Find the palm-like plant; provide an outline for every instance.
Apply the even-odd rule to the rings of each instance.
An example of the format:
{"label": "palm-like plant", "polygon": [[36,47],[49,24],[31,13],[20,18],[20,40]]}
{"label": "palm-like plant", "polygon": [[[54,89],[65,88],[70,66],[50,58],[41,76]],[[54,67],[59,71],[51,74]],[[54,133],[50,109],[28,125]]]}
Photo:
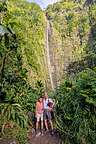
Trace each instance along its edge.
{"label": "palm-like plant", "polygon": [[1,114],[0,115],[2,123],[3,121],[2,128],[2,133],[4,133],[4,129],[7,122],[10,121],[14,122],[14,123],[19,125],[19,126],[23,128],[27,126],[27,117],[22,110],[20,105],[16,103],[10,104],[12,103],[2,103],[0,106],[0,110]]}

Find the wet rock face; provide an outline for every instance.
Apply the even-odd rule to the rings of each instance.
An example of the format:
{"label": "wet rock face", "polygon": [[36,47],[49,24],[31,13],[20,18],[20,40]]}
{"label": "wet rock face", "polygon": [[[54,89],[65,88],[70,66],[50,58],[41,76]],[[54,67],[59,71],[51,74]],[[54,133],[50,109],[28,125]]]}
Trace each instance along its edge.
{"label": "wet rock face", "polygon": [[[49,50],[51,66],[52,76],[54,87],[56,87],[61,82],[62,78],[66,77],[66,74],[69,78],[70,77],[76,73],[81,71],[85,69],[86,58],[85,58],[88,51],[92,51],[96,49],[94,45],[95,45],[95,39],[92,37],[95,37],[96,31],[96,27],[94,28],[96,17],[94,13],[94,10],[90,8],[90,12],[88,8],[89,7],[83,7],[83,3],[80,3],[82,9],[78,6],[79,1],[73,1],[67,2],[62,1],[64,2],[58,3],[47,8],[46,12],[47,14],[47,18],[49,22],[49,33],[48,37],[49,41]],[[91,4],[96,2],[96,0],[86,0],[86,3],[89,3],[91,7]],[[89,11],[92,15],[93,16],[90,15],[89,17]],[[51,19],[48,19],[48,17],[51,17]],[[94,8],[95,10],[95,6],[94,4]],[[90,24],[91,21],[91,26]],[[89,18],[90,16],[90,20]]]}

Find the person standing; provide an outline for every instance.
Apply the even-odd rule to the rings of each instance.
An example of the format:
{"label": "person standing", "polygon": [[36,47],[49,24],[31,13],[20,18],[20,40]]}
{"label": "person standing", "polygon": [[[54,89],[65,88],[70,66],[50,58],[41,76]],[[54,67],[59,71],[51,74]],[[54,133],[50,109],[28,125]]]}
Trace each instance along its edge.
{"label": "person standing", "polygon": [[43,100],[44,108],[44,114],[43,112],[44,116],[44,122],[46,130],[47,132],[49,130],[48,126],[48,122],[47,122],[48,120],[51,127],[51,133],[53,136],[53,126],[51,112],[53,108],[54,104],[54,103],[51,98],[48,98],[48,96],[47,92],[45,92]]}
{"label": "person standing", "polygon": [[[44,110],[43,99],[41,96],[36,103],[36,137],[37,137],[41,134],[43,135],[43,114]],[[41,122],[41,133],[39,132],[39,122]]]}

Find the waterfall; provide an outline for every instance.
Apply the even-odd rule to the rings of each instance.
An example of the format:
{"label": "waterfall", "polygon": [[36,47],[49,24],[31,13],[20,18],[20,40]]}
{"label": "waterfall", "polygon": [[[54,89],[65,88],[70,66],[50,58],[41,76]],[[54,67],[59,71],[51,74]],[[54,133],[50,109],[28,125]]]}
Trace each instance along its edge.
{"label": "waterfall", "polygon": [[49,74],[51,86],[52,90],[54,90],[54,84],[52,74],[51,60],[50,55],[49,42],[49,32],[51,31],[50,26],[48,21],[47,19],[47,23],[46,34],[46,51],[47,61]]}

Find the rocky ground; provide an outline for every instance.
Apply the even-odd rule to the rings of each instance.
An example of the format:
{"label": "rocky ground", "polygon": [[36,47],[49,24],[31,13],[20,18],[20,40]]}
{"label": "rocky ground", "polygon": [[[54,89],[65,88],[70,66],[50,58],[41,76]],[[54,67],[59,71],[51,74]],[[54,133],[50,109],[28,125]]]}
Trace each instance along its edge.
{"label": "rocky ground", "polygon": [[[41,136],[36,137],[35,131],[31,129],[30,129],[28,133],[28,143],[31,144],[62,144],[62,143],[57,132],[54,132],[53,136],[52,134],[51,136],[50,132],[44,132],[43,136],[39,135]],[[0,144],[17,144],[17,142],[13,139],[0,139]]]}
{"label": "rocky ground", "polygon": [[30,130],[29,134],[28,139],[29,144],[61,144],[60,138],[59,137],[57,133],[55,131],[53,135],[49,134],[51,133],[49,132],[46,133],[45,131],[43,136],[40,135],[39,137],[37,137],[35,135],[35,133],[32,133]]}

